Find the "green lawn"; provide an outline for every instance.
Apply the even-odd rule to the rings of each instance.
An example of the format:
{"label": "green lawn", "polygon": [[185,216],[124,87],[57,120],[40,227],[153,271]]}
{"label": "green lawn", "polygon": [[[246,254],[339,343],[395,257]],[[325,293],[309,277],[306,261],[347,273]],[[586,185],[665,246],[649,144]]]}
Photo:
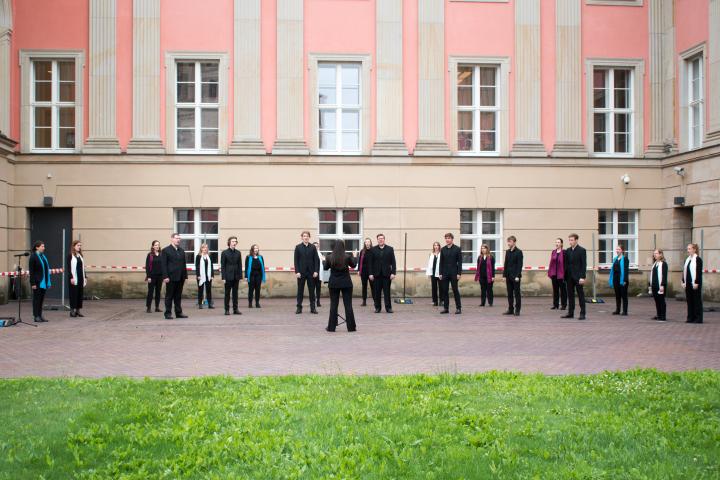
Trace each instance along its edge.
{"label": "green lawn", "polygon": [[261,479],[294,478],[458,479],[462,478],[615,479],[629,478],[672,479],[720,478],[720,372],[709,371],[666,374],[648,370],[587,376],[554,377],[505,373],[462,375],[375,377],[329,377],[311,376],[237,379],[218,377],[185,380],[134,380],[113,378],[99,380],[49,379],[0,380],[0,479],[61,479],[242,478]]}

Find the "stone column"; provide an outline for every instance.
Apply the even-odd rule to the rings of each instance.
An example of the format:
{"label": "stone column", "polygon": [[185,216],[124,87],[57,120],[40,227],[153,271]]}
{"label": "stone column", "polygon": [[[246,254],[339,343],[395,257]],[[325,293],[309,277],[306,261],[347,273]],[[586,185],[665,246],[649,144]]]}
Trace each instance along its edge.
{"label": "stone column", "polygon": [[583,86],[581,42],[581,0],[556,0],[556,79],[555,83],[556,93],[556,140],[553,148],[552,155],[558,157],[566,157],[587,156],[588,152],[582,140],[582,104]]}
{"label": "stone column", "polygon": [[444,48],[444,0],[418,0],[418,139],[414,151],[414,155],[421,156],[446,156],[451,154],[445,138],[445,81],[447,72]]}
{"label": "stone column", "polygon": [[9,138],[10,134],[10,102],[11,52],[12,16],[12,0],[0,0],[0,132]]}
{"label": "stone column", "polygon": [[676,150],[676,141],[674,131],[674,92],[675,80],[673,0],[656,0],[648,2],[649,14],[649,35],[650,57],[649,61],[650,103],[650,139],[645,155],[649,157],[661,157]]}
{"label": "stone column", "polygon": [[234,0],[234,92],[233,110],[234,114],[233,135],[228,153],[237,154],[266,155],[266,151],[261,139],[261,0]]}
{"label": "stone column", "polygon": [[515,7],[515,140],[512,146],[511,156],[547,156],[541,139],[541,44],[540,21],[540,0],[516,0]]}
{"label": "stone column", "polygon": [[709,31],[708,66],[707,70],[708,80],[708,88],[706,102],[706,107],[709,113],[708,120],[708,124],[706,130],[705,145],[711,145],[720,144],[720,0],[709,0]]}
{"label": "stone column", "polygon": [[304,100],[305,96],[303,68],[304,64],[303,21],[303,0],[277,0],[277,23],[276,27],[277,43],[277,71],[276,75],[277,89],[277,117],[276,121],[277,125],[276,139],[272,150],[272,154],[293,155],[309,155],[309,150],[304,137]]}
{"label": "stone column", "polygon": [[90,0],[89,31],[89,137],[84,143],[84,153],[120,153],[120,149],[116,131],[116,0]]}
{"label": "stone column", "polygon": [[403,0],[383,0],[376,2],[376,102],[375,108],[376,114],[376,140],[372,151],[372,155],[407,155],[407,148],[403,139],[403,30],[402,26],[403,16]]}
{"label": "stone column", "polygon": [[132,136],[127,149],[128,153],[161,154],[165,152],[162,144],[160,132],[160,113],[162,109],[160,95],[160,0],[133,0],[133,101]]}

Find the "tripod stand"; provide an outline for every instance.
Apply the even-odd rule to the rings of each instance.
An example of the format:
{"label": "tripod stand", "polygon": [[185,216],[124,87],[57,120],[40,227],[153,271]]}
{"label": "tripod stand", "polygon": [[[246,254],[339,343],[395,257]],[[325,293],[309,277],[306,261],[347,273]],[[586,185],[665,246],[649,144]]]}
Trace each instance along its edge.
{"label": "tripod stand", "polygon": [[26,322],[23,321],[21,317],[22,293],[22,268],[20,260],[20,257],[25,257],[30,255],[26,252],[21,254],[16,254],[15,257],[18,257],[18,263],[16,271],[15,281],[17,288],[18,315],[16,321],[15,319],[14,325],[24,324],[33,327],[37,327],[37,325]]}

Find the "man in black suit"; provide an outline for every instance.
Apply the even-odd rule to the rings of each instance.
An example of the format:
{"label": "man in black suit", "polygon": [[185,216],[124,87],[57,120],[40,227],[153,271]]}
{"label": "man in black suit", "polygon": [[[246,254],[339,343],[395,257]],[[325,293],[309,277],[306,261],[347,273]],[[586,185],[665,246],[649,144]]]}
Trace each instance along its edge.
{"label": "man in black suit", "polygon": [[443,304],[442,314],[449,314],[449,287],[452,287],[456,309],[455,314],[461,314],[461,299],[459,291],[458,284],[462,271],[462,253],[461,248],[454,244],[454,235],[451,233],[446,233],[444,237],[447,245],[441,249],[440,258],[439,276],[441,288],[441,293]]}
{"label": "man in black suit", "polygon": [[575,307],[575,293],[577,293],[580,309],[579,320],[585,320],[586,316],[586,308],[584,292],[584,286],[586,277],[587,263],[587,258],[586,250],[578,244],[579,236],[575,233],[571,233],[568,238],[570,247],[565,250],[565,274],[568,297],[568,313],[561,318],[573,318]]}
{"label": "man in black suit", "polygon": [[236,247],[238,242],[237,237],[233,236],[228,238],[227,244],[228,248],[221,253],[221,278],[224,284],[224,314],[229,315],[230,298],[232,293],[233,314],[239,315],[243,314],[239,311],[238,304],[238,293],[239,283],[243,276],[242,259],[241,253]]}
{"label": "man in black suit", "polygon": [[393,248],[385,243],[385,237],[382,233],[377,235],[377,245],[371,249],[372,254],[371,258],[369,279],[373,282],[373,286],[375,291],[374,299],[375,307],[375,313],[380,313],[381,309],[381,296],[384,295],[385,308],[387,313],[393,313],[390,294],[391,286],[391,281],[395,278],[396,270],[396,261]]}
{"label": "man in black suit", "polygon": [[161,253],[161,268],[163,277],[163,281],[166,285],[165,304],[165,319],[172,319],[171,309],[174,304],[176,318],[188,318],[182,313],[181,300],[184,283],[187,278],[187,272],[185,251],[180,246],[180,237],[178,233],[171,234],[171,244],[165,247]]}
{"label": "man in black suit", "polygon": [[294,265],[297,281],[297,299],[296,314],[301,314],[304,295],[305,283],[308,286],[311,312],[313,314],[317,314],[315,299],[315,280],[319,277],[320,261],[317,249],[314,245],[310,244],[310,233],[304,230],[301,235],[302,242],[297,245],[294,252]]}
{"label": "man in black suit", "polygon": [[523,266],[523,253],[520,249],[516,247],[516,236],[508,236],[507,243],[508,248],[505,253],[503,276],[506,280],[506,284],[508,301],[508,309],[503,315],[512,315],[519,316],[521,307],[521,293],[520,288]]}

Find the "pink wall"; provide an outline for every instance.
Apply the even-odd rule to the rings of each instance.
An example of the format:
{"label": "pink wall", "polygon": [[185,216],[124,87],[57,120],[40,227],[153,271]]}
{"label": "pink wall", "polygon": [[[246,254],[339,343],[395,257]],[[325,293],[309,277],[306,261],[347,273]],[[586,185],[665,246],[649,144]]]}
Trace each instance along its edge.
{"label": "pink wall", "polygon": [[133,81],[132,76],[133,66],[133,43],[132,39],[133,29],[133,9],[132,0],[117,0],[117,40],[116,87],[116,130],[121,149],[125,151],[132,134],[132,127]]}
{"label": "pink wall", "polygon": [[418,123],[417,119],[418,111],[418,55],[417,51],[418,33],[418,9],[416,0],[403,0],[403,130],[404,140],[411,154],[418,139]]}
{"label": "pink wall", "polygon": [[275,81],[276,73],[276,0],[262,0],[261,5],[261,107],[262,111],[261,126],[261,134],[266,150],[270,152],[276,137],[276,85]]}

